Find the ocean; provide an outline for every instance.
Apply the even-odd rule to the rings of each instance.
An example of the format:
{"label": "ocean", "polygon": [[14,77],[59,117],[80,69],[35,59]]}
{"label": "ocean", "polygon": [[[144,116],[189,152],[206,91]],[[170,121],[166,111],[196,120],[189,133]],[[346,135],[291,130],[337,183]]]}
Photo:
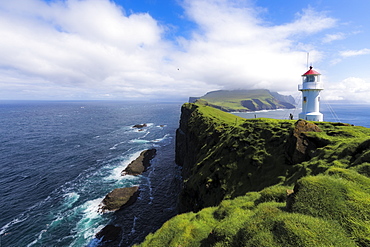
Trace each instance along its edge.
{"label": "ocean", "polygon": [[[340,122],[370,128],[370,104],[350,103],[328,102],[322,101],[320,107],[320,111],[324,116],[324,121],[331,122]],[[289,119],[290,112],[294,117],[294,119],[298,120],[298,115],[301,111],[301,108],[297,108],[295,109],[264,110],[255,112],[244,112],[246,113],[235,112],[232,114],[246,118],[266,118],[285,119]]]}
{"label": "ocean", "polygon": [[[93,237],[101,229],[109,223],[121,226],[123,235],[120,246],[129,246],[142,241],[147,234],[156,230],[167,220],[177,214],[176,203],[181,184],[181,168],[174,163],[175,133],[179,123],[181,103],[79,101],[0,101],[0,207],[2,211],[0,221],[0,247],[41,246],[99,246],[99,241]],[[370,127],[369,105],[329,103],[321,105],[325,121],[341,122]],[[101,214],[97,212],[99,204],[107,193],[116,188],[133,186],[138,184],[141,190],[138,200],[132,205],[118,212]],[[140,176],[120,176],[121,171],[144,150],[156,147],[157,153],[148,170]],[[297,118],[300,109],[235,113],[246,118],[267,117],[287,119],[290,112]],[[131,126],[144,123],[148,125],[140,131]]]}
{"label": "ocean", "polygon": [[[122,225],[125,238],[121,242],[122,246],[129,246],[143,240],[147,234],[156,230],[167,220],[177,213],[175,205],[180,186],[180,169],[174,161],[175,132],[179,122],[181,103],[154,103],[87,101],[67,102],[43,102],[39,101],[19,102],[9,102],[1,101],[0,106],[0,204],[1,211],[0,227],[0,247],[43,246],[97,246],[98,242],[93,236],[109,222]],[[98,214],[98,206],[106,194],[116,188],[133,186],[140,185],[140,195],[135,204],[117,213]],[[145,149],[157,148],[157,154],[148,170],[140,176],[120,176],[121,171]],[[148,125],[140,131],[131,126],[144,123]]]}

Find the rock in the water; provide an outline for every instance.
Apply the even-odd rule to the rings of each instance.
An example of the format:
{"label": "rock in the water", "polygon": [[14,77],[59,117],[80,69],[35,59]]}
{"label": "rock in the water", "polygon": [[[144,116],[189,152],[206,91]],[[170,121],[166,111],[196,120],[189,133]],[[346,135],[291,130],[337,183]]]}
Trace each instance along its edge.
{"label": "rock in the water", "polygon": [[147,167],[150,166],[150,160],[154,158],[156,154],[156,149],[151,149],[141,152],[141,153],[138,158],[130,163],[126,168],[126,169],[121,172],[121,174],[122,176],[127,175],[139,175],[146,171]]}
{"label": "rock in the water", "polygon": [[115,189],[106,195],[101,204],[99,210],[99,212],[115,211],[120,209],[125,206],[126,207],[133,204],[136,200],[139,194],[139,189],[138,185],[133,187],[127,188],[119,188]]}
{"label": "rock in the water", "polygon": [[135,128],[141,129],[148,126],[146,125],[148,124],[143,123],[145,124],[137,124],[132,127]]}
{"label": "rock in the water", "polygon": [[95,235],[95,237],[102,240],[102,242],[111,242],[117,240],[120,236],[122,231],[120,227],[112,225],[107,225]]}

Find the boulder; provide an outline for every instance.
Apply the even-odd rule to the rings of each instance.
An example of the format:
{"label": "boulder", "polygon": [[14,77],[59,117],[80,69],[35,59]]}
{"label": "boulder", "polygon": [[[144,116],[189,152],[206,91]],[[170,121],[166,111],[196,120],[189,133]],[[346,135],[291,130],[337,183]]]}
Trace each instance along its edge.
{"label": "boulder", "polygon": [[132,205],[136,200],[139,194],[139,189],[138,185],[133,187],[125,188],[119,188],[115,189],[106,195],[99,207],[98,211],[103,213],[109,211],[115,211],[128,206]]}
{"label": "boulder", "polygon": [[156,154],[156,149],[150,149],[142,152],[141,153],[138,158],[131,162],[126,168],[126,169],[121,172],[121,174],[122,176],[127,175],[139,175],[143,173],[150,165],[150,160],[154,158]]}
{"label": "boulder", "polygon": [[148,126],[146,125],[148,124],[143,123],[145,124],[137,124],[132,127],[135,128],[141,129]]}
{"label": "boulder", "polygon": [[310,159],[313,151],[316,150],[317,147],[322,145],[314,142],[314,141],[307,137],[306,132],[321,132],[322,130],[314,123],[303,120],[298,120],[295,125],[295,127],[291,133],[287,141],[286,145],[286,149],[289,159],[292,164],[297,164]]}

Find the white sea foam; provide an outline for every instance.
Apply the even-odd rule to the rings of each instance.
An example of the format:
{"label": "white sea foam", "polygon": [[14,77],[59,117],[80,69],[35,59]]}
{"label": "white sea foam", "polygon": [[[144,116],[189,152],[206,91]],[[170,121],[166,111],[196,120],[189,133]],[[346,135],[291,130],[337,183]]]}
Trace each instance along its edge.
{"label": "white sea foam", "polygon": [[130,140],[129,143],[130,143],[145,144],[151,142],[149,140],[137,139],[132,139],[134,140]]}
{"label": "white sea foam", "polygon": [[122,144],[126,142],[120,142],[116,144],[112,147],[108,149],[113,150],[118,148],[116,147]]}
{"label": "white sea foam", "polygon": [[38,239],[35,239],[34,241],[27,245],[27,247],[30,247],[37,243]]}
{"label": "white sea foam", "polygon": [[20,223],[26,220],[27,220],[28,216],[28,215],[23,214],[21,215],[17,218],[14,219],[5,225],[0,229],[0,235],[6,235],[7,233],[7,229],[12,226],[18,223]]}
{"label": "white sea foam", "polygon": [[80,197],[81,196],[77,193],[75,192],[71,192],[69,193],[68,193],[64,195],[65,199],[64,205],[68,208],[71,208],[75,202],[77,202]]}
{"label": "white sea foam", "polygon": [[80,206],[82,210],[82,213],[87,217],[85,218],[91,219],[95,218],[100,217],[100,214],[98,213],[98,209],[101,202],[104,198],[102,197],[103,198],[98,198],[91,200],[90,200],[86,202]]}
{"label": "white sea foam", "polygon": [[[123,179],[123,176],[121,176],[121,172],[133,161],[138,157],[139,157],[140,153],[145,150],[141,150],[139,151],[134,153],[128,156],[128,157],[118,164],[118,166],[112,169],[109,175],[104,178],[104,180],[119,180]],[[125,176],[125,179],[130,179],[131,177],[134,178],[133,176]]]}
{"label": "white sea foam", "polygon": [[0,228],[0,236],[9,234],[6,231],[12,226],[27,220],[30,216],[29,215],[30,211],[38,207],[40,207],[52,198],[49,195],[48,197],[32,206],[27,209],[26,212],[25,212],[21,214],[16,218],[9,222],[7,224]]}
{"label": "white sea foam", "polygon": [[[37,238],[32,242],[27,245],[27,247],[30,247],[36,244],[37,244],[38,241],[41,240],[44,233],[47,232],[47,231],[49,227],[49,225],[47,225],[47,228],[40,231],[40,232]],[[63,219],[58,217],[57,221],[61,221]],[[57,220],[53,221],[50,225],[55,224],[53,223]]]}
{"label": "white sea foam", "polygon": [[134,132],[143,133],[148,132],[148,130],[146,129],[135,129],[137,128],[133,129]]}
{"label": "white sea foam", "polygon": [[152,142],[161,142],[168,138],[168,137],[171,135],[167,134],[161,138],[153,140]]}
{"label": "white sea foam", "polygon": [[77,234],[77,238],[69,246],[79,246],[83,241],[85,246],[87,240],[92,238],[96,233],[98,228],[101,224],[102,215],[98,212],[99,206],[103,198],[98,198],[96,199],[90,200],[79,206],[79,207],[75,208],[76,212],[82,216],[80,220],[76,224],[76,226],[74,230]]}
{"label": "white sea foam", "polygon": [[170,134],[167,134],[161,138],[150,140],[140,139],[136,139],[130,140],[130,143],[142,144],[151,143],[158,143],[163,141],[170,137]]}
{"label": "white sea foam", "polygon": [[150,135],[150,130],[149,132],[148,130],[142,138],[145,138],[149,133]]}

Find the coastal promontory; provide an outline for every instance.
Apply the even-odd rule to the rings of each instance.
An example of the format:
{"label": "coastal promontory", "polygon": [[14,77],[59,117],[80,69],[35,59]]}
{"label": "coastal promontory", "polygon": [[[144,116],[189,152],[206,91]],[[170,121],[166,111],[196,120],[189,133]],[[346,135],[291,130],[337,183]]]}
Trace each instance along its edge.
{"label": "coastal promontory", "polygon": [[289,95],[289,96],[282,95],[276,92],[271,92],[266,89],[255,89],[253,90],[221,90],[209,92],[203,96],[199,97],[190,97],[189,100],[190,103],[194,103],[198,101],[208,105],[226,112],[244,112],[264,110],[285,109],[291,109],[295,108],[295,101],[293,97]]}
{"label": "coastal promontory", "polygon": [[245,119],[221,111],[199,101],[197,104],[183,104],[176,140],[176,163],[182,166],[183,185],[179,200],[179,208],[182,213],[168,221],[156,232],[147,236],[145,241],[138,246],[297,246],[370,246],[370,129],[343,123],[313,122],[303,120]]}

